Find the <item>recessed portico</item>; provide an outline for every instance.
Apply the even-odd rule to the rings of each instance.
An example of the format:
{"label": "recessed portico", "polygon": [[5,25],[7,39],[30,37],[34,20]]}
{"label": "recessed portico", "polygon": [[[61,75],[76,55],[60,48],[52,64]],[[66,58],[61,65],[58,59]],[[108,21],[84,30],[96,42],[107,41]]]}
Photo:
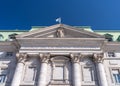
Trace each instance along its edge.
{"label": "recessed portico", "polygon": [[[83,76],[81,71],[81,60],[85,59],[89,57],[93,63],[95,63],[97,74],[97,78],[101,81],[99,82],[100,86],[108,86],[107,83],[104,67],[101,62],[103,62],[104,55],[103,57],[102,53],[84,54],[86,53],[71,53],[63,55],[64,54],[58,54],[46,53],[32,54],[28,54],[26,53],[27,57],[28,55],[27,59],[31,58],[31,57],[34,58],[36,57],[40,59],[40,61],[39,61],[41,65],[39,65],[40,69],[39,75],[38,78],[37,86],[51,86],[60,85],[58,84],[65,86],[63,85],[70,86],[82,86],[82,76]],[[22,76],[22,72],[21,72],[21,76],[20,73],[18,78],[17,73],[23,70],[24,64],[26,63],[21,63],[19,62],[23,60],[18,60],[18,65],[16,70],[15,73],[13,80],[17,80],[18,83],[17,83],[13,81],[11,86],[19,86],[20,82],[21,82]],[[18,57],[24,60],[28,61],[30,61],[25,59],[27,58],[22,57]],[[20,56],[26,55],[21,53]],[[47,78],[49,75],[49,79]]]}
{"label": "recessed portico", "polygon": [[[25,60],[25,63],[30,61],[30,59],[34,58],[38,60],[39,59],[38,63],[39,65],[36,64],[39,76],[35,75],[33,76],[36,77],[34,84],[37,86],[80,86],[84,85],[84,82],[87,82],[94,86],[108,86],[106,77],[104,67],[102,64],[104,56],[103,53],[103,48],[106,41],[104,37],[100,35],[88,31],[82,30],[80,30],[76,28],[62,24],[57,24],[59,25],[54,25],[40,30],[34,31],[15,36],[20,46],[19,53],[20,55],[18,58],[26,59],[22,57],[21,56],[21,55],[26,54],[27,56],[27,60]],[[23,71],[24,65],[18,61],[18,65],[19,65],[16,69],[14,77],[14,81],[15,79],[19,82],[17,85],[13,80],[12,85],[10,86],[19,86],[22,78],[22,74],[18,77],[15,75],[19,73],[17,70]],[[83,71],[87,71],[88,75],[83,74]],[[100,81],[101,82],[98,82],[94,79],[99,79]],[[89,60],[86,64],[86,59],[90,60],[90,63]],[[92,78],[87,78],[89,76]],[[97,71],[97,74],[94,72]],[[98,61],[102,60],[102,62]],[[85,60],[85,65],[84,63]],[[91,73],[92,75],[89,74]]]}

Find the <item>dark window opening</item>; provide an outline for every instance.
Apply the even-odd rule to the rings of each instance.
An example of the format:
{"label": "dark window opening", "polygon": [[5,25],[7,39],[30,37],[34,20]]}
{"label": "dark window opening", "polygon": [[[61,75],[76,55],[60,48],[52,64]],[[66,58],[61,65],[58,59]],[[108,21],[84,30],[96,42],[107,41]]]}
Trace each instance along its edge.
{"label": "dark window opening", "polygon": [[111,57],[115,57],[115,53],[113,52],[108,52],[108,56]]}

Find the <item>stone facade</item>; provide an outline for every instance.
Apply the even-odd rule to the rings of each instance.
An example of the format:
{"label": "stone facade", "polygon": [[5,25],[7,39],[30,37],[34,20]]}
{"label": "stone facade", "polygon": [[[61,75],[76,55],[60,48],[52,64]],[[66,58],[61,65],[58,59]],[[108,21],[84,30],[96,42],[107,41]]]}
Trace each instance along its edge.
{"label": "stone facade", "polygon": [[111,42],[107,41],[103,35],[97,34],[96,33],[66,25],[62,24],[58,24],[52,26],[27,32],[17,35],[10,40],[8,41],[1,41],[0,44],[0,86],[120,86],[120,43],[118,42]]}

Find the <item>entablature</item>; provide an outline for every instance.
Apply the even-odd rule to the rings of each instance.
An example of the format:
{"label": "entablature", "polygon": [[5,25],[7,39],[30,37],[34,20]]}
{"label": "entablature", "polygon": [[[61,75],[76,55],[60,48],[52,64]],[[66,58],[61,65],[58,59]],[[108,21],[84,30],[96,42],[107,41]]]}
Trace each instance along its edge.
{"label": "entablature", "polygon": [[120,42],[106,42],[105,44],[104,42],[104,47],[103,48],[104,52],[120,52]]}
{"label": "entablature", "polygon": [[72,47],[70,46],[75,47],[101,47],[103,45],[104,41],[104,39],[100,38],[101,39],[97,38],[99,39],[95,38],[96,39],[88,38],[84,38],[86,39],[80,38],[42,38],[36,39],[32,38],[34,39],[30,39],[26,38],[28,39],[18,39],[18,41],[22,48],[23,47]]}
{"label": "entablature", "polygon": [[0,52],[6,51],[7,52],[14,52],[18,51],[18,47],[16,43],[14,42],[16,41],[1,41],[0,44]]}

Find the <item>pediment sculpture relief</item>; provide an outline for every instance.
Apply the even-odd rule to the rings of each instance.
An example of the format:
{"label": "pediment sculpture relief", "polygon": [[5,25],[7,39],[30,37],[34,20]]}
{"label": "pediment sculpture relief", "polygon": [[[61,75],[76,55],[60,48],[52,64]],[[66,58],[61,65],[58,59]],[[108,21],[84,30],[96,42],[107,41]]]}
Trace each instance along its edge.
{"label": "pediment sculpture relief", "polygon": [[64,37],[64,29],[63,28],[59,28],[57,31],[57,37],[61,37],[60,38]]}

